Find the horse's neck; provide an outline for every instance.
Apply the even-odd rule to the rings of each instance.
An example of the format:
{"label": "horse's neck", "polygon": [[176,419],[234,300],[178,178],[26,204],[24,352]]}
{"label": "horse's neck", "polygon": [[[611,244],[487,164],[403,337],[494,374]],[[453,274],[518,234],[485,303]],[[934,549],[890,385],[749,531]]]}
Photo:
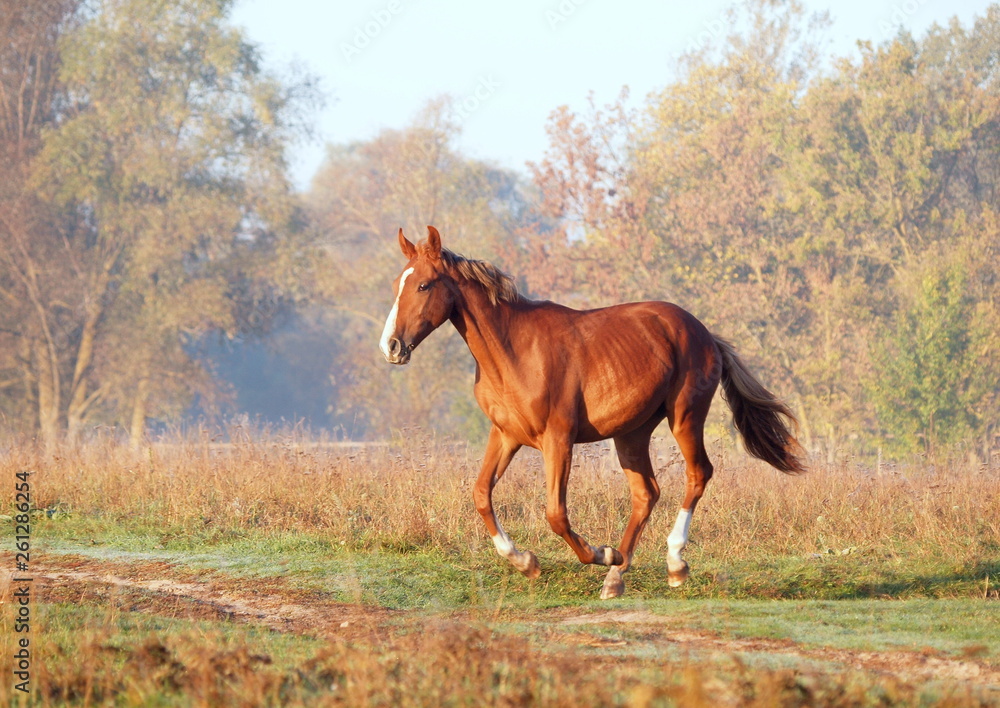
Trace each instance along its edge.
{"label": "horse's neck", "polygon": [[480,369],[480,374],[495,382],[499,382],[512,373],[517,360],[512,345],[510,328],[511,320],[515,314],[510,304],[503,302],[493,305],[484,291],[476,284],[465,282],[459,285],[461,296],[457,302],[452,322],[468,346]]}

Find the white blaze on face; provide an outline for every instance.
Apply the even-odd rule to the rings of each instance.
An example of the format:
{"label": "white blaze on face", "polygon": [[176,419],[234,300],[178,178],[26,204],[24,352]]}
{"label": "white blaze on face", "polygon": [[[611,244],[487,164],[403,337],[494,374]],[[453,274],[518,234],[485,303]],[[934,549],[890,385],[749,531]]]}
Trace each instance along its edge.
{"label": "white blaze on face", "polygon": [[395,332],[399,303],[400,298],[407,278],[415,269],[411,266],[401,274],[397,296],[387,319],[380,342],[380,349],[385,357],[389,359],[390,355],[389,342]]}
{"label": "white blaze on face", "polygon": [[691,510],[681,509],[674,526],[668,538],[668,555],[667,560],[669,569],[675,571],[683,567],[683,561],[681,557],[681,552],[685,547],[687,543],[692,514]]}

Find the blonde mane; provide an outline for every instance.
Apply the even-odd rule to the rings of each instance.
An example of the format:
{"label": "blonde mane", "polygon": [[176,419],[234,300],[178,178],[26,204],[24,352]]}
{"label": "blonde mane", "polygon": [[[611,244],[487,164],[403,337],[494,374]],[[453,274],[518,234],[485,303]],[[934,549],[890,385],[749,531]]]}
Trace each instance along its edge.
{"label": "blonde mane", "polygon": [[466,258],[447,249],[441,249],[441,260],[460,277],[478,283],[485,291],[491,303],[495,305],[502,301],[512,303],[521,299],[513,278],[488,262]]}

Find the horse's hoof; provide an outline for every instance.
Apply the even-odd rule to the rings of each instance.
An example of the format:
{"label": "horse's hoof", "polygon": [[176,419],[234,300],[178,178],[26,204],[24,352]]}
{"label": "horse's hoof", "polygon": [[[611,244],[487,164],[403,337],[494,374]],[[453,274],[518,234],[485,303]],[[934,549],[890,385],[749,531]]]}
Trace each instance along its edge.
{"label": "horse's hoof", "polygon": [[622,596],[625,591],[625,584],[619,573],[616,578],[610,575],[605,579],[600,596],[602,600],[612,599]]}
{"label": "horse's hoof", "polygon": [[540,565],[534,553],[530,551],[524,551],[523,553],[527,560],[523,568],[517,568],[527,577],[533,580],[538,578],[541,573]]}
{"label": "horse's hoof", "polygon": [[689,566],[687,562],[683,562],[683,566],[676,571],[668,569],[668,586],[674,588],[681,586],[689,577]]}

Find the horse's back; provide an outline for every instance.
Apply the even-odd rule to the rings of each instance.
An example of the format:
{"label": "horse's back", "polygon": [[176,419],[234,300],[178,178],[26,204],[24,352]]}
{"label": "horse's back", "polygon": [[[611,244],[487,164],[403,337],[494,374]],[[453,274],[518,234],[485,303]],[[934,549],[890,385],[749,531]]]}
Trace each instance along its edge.
{"label": "horse's back", "polygon": [[622,304],[596,310],[578,311],[578,328],[588,342],[614,342],[612,347],[598,346],[598,355],[611,355],[616,359],[650,363],[657,361],[668,363],[671,368],[685,367],[715,353],[714,338],[703,323],[689,312],[675,304],[663,301],[646,301]]}
{"label": "horse's back", "polygon": [[601,439],[628,432],[653,418],[665,417],[668,403],[683,384],[693,367],[711,366],[715,361],[704,361],[716,355],[712,336],[700,321],[682,308],[668,302],[650,301],[617,305],[600,309],[579,311],[554,305],[540,321],[545,327],[538,337],[549,342],[551,377],[548,384],[566,408],[576,406],[579,425],[577,442]]}

